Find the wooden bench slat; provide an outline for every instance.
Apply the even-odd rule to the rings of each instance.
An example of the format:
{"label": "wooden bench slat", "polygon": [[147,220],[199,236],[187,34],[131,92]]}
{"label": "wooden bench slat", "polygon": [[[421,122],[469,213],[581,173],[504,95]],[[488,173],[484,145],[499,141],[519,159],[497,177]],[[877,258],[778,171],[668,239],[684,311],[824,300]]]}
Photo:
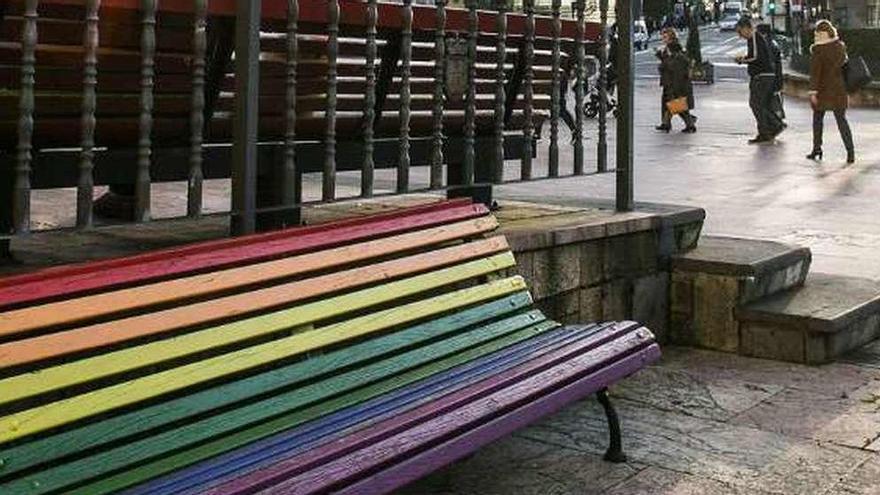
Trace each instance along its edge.
{"label": "wooden bench slat", "polygon": [[212,269],[218,269],[242,263],[251,263],[283,256],[289,256],[317,249],[323,249],[382,235],[388,235],[485,215],[488,211],[483,205],[472,205],[468,200],[436,203],[408,209],[404,211],[365,216],[344,221],[297,228],[155,251],[140,255],[46,269],[29,274],[0,278],[0,308],[102,289],[108,289]]}
{"label": "wooden bench slat", "polygon": [[402,388],[430,377],[464,363],[469,362],[511,346],[528,341],[557,327],[556,323],[544,322],[525,328],[457,354],[452,355],[351,393],[315,405],[302,411],[281,417],[268,423],[220,438],[195,448],[170,455],[149,463],[139,465],[130,471],[84,487],[80,493],[96,494],[111,493],[120,489],[138,484],[171,471],[221,454],[237,447],[249,444],[331,412]]}
{"label": "wooden bench slat", "polygon": [[[249,442],[312,419],[318,415],[317,411],[326,411],[328,405],[340,400],[360,402],[376,394],[376,390],[392,390],[447,369],[459,362],[463,354],[470,354],[471,359],[497,349],[500,344],[510,345],[511,340],[521,339],[526,335],[533,336],[556,326],[552,323],[541,323],[532,318],[533,312],[500,322],[493,323],[389,358],[261,401],[248,403],[242,407],[159,433],[155,436],[118,447],[97,455],[84,458],[57,469],[49,469],[39,476],[17,480],[10,488],[36,481],[48,489],[59,488],[82,479],[82,466],[90,466],[89,473],[110,472],[122,466],[137,464],[122,477],[115,476],[81,488],[86,493],[105,493],[142,481],[145,476],[152,477],[179,463],[181,456],[189,457],[188,463],[195,462],[205,455],[206,445],[197,444],[204,439],[222,438],[225,442],[209,442],[210,448],[228,450],[241,444],[244,437]],[[167,452],[175,452],[148,464],[137,463]],[[245,425],[252,425],[247,430],[235,431]],[[165,468],[147,475],[147,471],[155,471],[160,465]],[[196,446],[181,452],[181,448],[188,445]]]}
{"label": "wooden bench slat", "polygon": [[306,360],[296,362],[249,377],[244,378],[102,420],[7,448],[0,447],[0,458],[6,459],[1,474],[10,475],[43,463],[48,463],[73,454],[167,425],[211,410],[251,399],[256,396],[314,377],[322,376],[337,369],[350,367],[425,341],[453,333],[496,317],[521,311],[531,305],[531,298],[525,291],[515,294],[380,337],[368,340]]}
{"label": "wooden bench slat", "polygon": [[[73,22],[69,20],[49,17],[44,11],[38,20],[39,39],[41,43],[59,45],[80,44],[84,30],[82,17]],[[119,19],[99,11],[100,24],[99,29],[101,44],[125,49],[140,50],[140,27],[136,24],[124,23]],[[190,26],[169,25],[167,18],[160,16],[157,26],[157,51],[162,52],[171,51],[192,54],[192,16],[188,19]],[[6,16],[0,23],[0,39],[17,41],[21,39],[22,18],[18,16]]]}
{"label": "wooden bench slat", "polygon": [[[0,444],[88,417],[210,380],[240,372],[337,343],[365,336],[393,325],[398,325],[429,316],[435,311],[445,311],[501,297],[525,289],[525,282],[519,277],[514,277],[412,303],[326,327],[300,332],[290,336],[118,384],[0,418]],[[267,331],[277,331],[295,327],[298,321],[309,320],[296,312],[289,312],[280,312],[288,319],[275,318],[277,326],[263,329]],[[22,388],[23,376],[3,381],[17,380],[15,389],[3,383],[3,388],[19,398],[33,396],[32,382]],[[81,381],[62,376],[57,379],[62,382]],[[327,307],[326,300],[311,306],[314,311],[319,305]],[[200,333],[197,337],[208,340],[208,336]],[[109,369],[120,364],[107,363]],[[131,356],[143,360],[145,356]],[[49,385],[37,380],[44,387]],[[6,396],[0,399],[8,403]],[[141,346],[146,351],[149,346]],[[206,345],[213,346],[209,340]]]}
{"label": "wooden bench slat", "polygon": [[[96,125],[96,141],[100,146],[119,147],[130,146],[135,143],[139,129],[139,120],[133,117],[118,117],[99,121]],[[58,118],[35,121],[34,138],[35,146],[47,148],[70,146],[69,135],[72,123],[71,119]],[[154,119],[153,141],[163,146],[187,144],[188,140],[189,121],[168,117],[158,117]],[[323,112],[310,112],[297,118],[297,136],[307,139],[322,139],[327,128]],[[218,114],[209,122],[208,142],[228,142],[233,132],[233,115]],[[260,140],[282,139],[286,129],[286,118],[269,115],[260,118]],[[359,135],[362,127],[362,112],[338,112],[336,129],[339,134]],[[414,135],[429,135],[433,127],[433,117],[431,111],[412,111],[411,116],[411,127]],[[400,125],[399,115],[384,113],[376,123],[376,135],[397,137]],[[465,118],[463,110],[450,110],[444,113],[445,128],[455,135],[464,126]],[[0,145],[9,146],[15,141],[17,120],[0,120]],[[494,110],[480,109],[476,111],[477,126],[481,129],[491,129],[494,122]],[[523,110],[514,110],[508,128],[519,128],[524,124]],[[535,120],[543,120],[549,117],[549,111],[534,111]]]}
{"label": "wooden bench slat", "polygon": [[[412,275],[416,273],[499,253],[509,249],[503,236],[488,239],[368,266],[352,269],[276,286],[120,319],[97,323],[65,331],[0,344],[0,369],[22,365],[122,344],[130,341],[172,333],[195,325],[218,324],[231,318],[241,318],[262,310],[283,308],[331,292],[357,289],[363,286],[393,278]],[[255,317],[235,324],[235,328],[249,326],[248,330],[238,334],[243,338],[254,338],[256,332],[262,335],[262,322],[273,319]],[[52,312],[41,316],[54,319],[59,313]],[[237,331],[223,326],[222,335]],[[228,341],[218,338],[214,342],[221,346]],[[41,379],[49,380],[49,373],[42,373]],[[182,340],[194,340],[191,334]]]}
{"label": "wooden bench slat", "polygon": [[[475,219],[367,242],[250,265],[177,279],[34,306],[0,313],[0,335],[12,335],[45,328],[71,324],[166,303],[182,303],[188,300],[233,289],[299,275],[318,270],[329,269],[451,241],[475,236],[496,229],[498,223],[492,216]],[[3,352],[4,346],[0,344],[0,369],[11,364],[8,358],[15,356],[25,357],[21,352]],[[506,242],[496,237],[497,250],[504,249]],[[371,279],[365,276],[360,283],[368,283]]]}
{"label": "wooden bench slat", "polygon": [[393,392],[325,416],[275,436],[249,444],[244,447],[141,485],[127,492],[128,495],[146,495],[154,493],[177,493],[196,488],[204,491],[228,481],[239,478],[276,463],[280,455],[288,458],[336,441],[352,431],[381,422],[474,384],[498,373],[565,346],[589,333],[600,330],[603,326],[593,325],[580,328],[557,328],[473,361],[459,366]]}
{"label": "wooden bench slat", "polygon": [[384,493],[400,487],[458,459],[471,452],[559,410],[564,406],[605,388],[641,369],[660,358],[659,346],[654,345],[622,358],[611,366],[594,371],[553,392],[533,398],[518,408],[473,429],[459,434],[425,453],[409,457],[394,466],[336,493],[343,495],[354,495],[364,493]]}
{"label": "wooden bench slat", "polygon": [[266,488],[264,494],[309,494],[338,488],[340,483],[346,483],[357,478],[359,473],[371,471],[395,460],[401,460],[431,446],[440,445],[452,435],[464,433],[532,401],[540,400],[548,390],[564,387],[567,383],[583,376],[585,370],[601,369],[611,359],[623,355],[636,353],[644,347],[647,339],[630,334],[617,341],[576,355],[550,368],[511,384],[487,396],[477,398],[466,405],[457,407],[451,412],[442,411],[442,415],[430,419],[394,436],[371,443],[351,454],[335,458],[321,466],[319,470],[311,471]]}
{"label": "wooden bench slat", "polygon": [[568,330],[577,336],[564,345],[555,347],[549,352],[533,354],[528,361],[498,371],[486,379],[441,397],[434,401],[406,411],[400,411],[385,421],[353,432],[338,439],[286,457],[276,456],[277,461],[240,478],[234,479],[205,493],[250,493],[284,481],[375,443],[382,441],[402,431],[419,425],[449,411],[460,408],[475,400],[516,384],[575,357],[591,351],[613,338],[620,337],[623,332],[610,325],[598,326]]}
{"label": "wooden bench slat", "polygon": [[[183,358],[191,355],[244,343],[257,338],[275,336],[279,333],[308,326],[320,321],[396,300],[499,271],[514,265],[512,254],[507,252],[387,283],[378,287],[360,290],[282,310],[104,354],[0,380],[0,388],[5,392],[0,398],[0,405],[7,404],[122,373]],[[413,257],[365,267],[315,278],[312,291],[297,289],[297,285],[306,285],[309,281],[280,286],[179,308],[176,313],[189,318],[186,326],[212,321],[202,317],[199,310],[205,306],[216,308],[230,316],[259,304],[265,304],[269,290],[281,297],[314,297],[356,284],[372,273],[372,282],[399,276],[388,266],[412,268],[417,272],[432,267],[432,257],[443,258],[437,251],[418,256],[422,264],[414,262]],[[343,340],[342,335],[331,335],[325,332],[305,332],[294,337],[302,342],[304,353]],[[467,252],[471,246],[482,256],[484,250],[497,251],[500,246],[496,243],[471,243],[448,249],[449,258]],[[145,315],[159,320],[169,320],[168,311]],[[131,322],[112,322],[119,332],[130,326]],[[243,308],[236,309],[229,301],[233,300],[242,302]],[[389,317],[393,319],[401,316],[392,311]],[[370,328],[382,328],[377,321]]]}

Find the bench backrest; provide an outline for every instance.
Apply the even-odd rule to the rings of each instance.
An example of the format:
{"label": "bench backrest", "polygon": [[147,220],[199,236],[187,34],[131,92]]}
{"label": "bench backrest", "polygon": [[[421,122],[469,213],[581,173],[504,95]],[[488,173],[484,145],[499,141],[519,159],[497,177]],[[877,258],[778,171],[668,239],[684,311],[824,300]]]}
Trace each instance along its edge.
{"label": "bench backrest", "polygon": [[[351,404],[355,404],[557,327],[534,309],[522,278],[509,276],[515,262],[504,238],[490,234],[497,224],[483,207],[475,207],[480,216],[458,214],[404,230],[387,227],[388,216],[355,224],[377,226],[370,236],[336,236],[352,224],[323,231],[329,242],[240,260],[233,266],[203,258],[201,269],[192,256],[225,251],[224,243],[183,249],[180,261],[188,268],[181,274],[166,266],[167,280],[147,278],[89,288],[89,292],[60,299],[43,294],[0,313],[0,453],[0,493],[78,491],[94,494],[115,491],[282,431]],[[277,233],[234,243],[243,253],[297,236]],[[75,274],[113,272],[115,261],[96,271],[85,266],[54,271],[60,283]],[[460,210],[461,203],[434,205],[435,212]],[[147,257],[127,265],[151,266],[157,259]],[[32,279],[53,285],[52,271]]]}
{"label": "bench backrest", "polygon": [[[194,85],[205,85],[205,139],[209,142],[228,142],[231,138],[235,82],[232,54],[234,42],[234,1],[218,0],[210,2],[203,76],[195,76],[194,35],[195,18],[191,2],[160,2],[155,25],[155,47],[151,136],[156,146],[188,145],[193,118]],[[85,1],[47,0],[38,4],[34,146],[38,148],[78,146],[83,112],[84,36],[87,28]],[[141,99],[143,60],[141,54],[143,24],[139,0],[102,1],[98,23],[96,142],[100,146],[136,148],[144,106]],[[301,1],[298,31],[297,87],[298,139],[315,139],[324,136],[327,80],[327,3]],[[346,139],[361,135],[365,104],[366,80],[365,4],[341,1],[338,59],[337,134]],[[260,139],[282,139],[286,130],[287,1],[263,1]],[[4,2],[0,33],[0,147],[10,149],[16,147],[22,70],[23,0]],[[380,3],[377,72],[379,91],[376,127],[377,135],[397,136],[400,128],[400,63],[398,59],[402,6]],[[437,25],[435,8],[415,6],[414,11],[411,76],[411,135],[431,135],[435,78],[434,32]],[[479,17],[477,84],[477,127],[484,132],[493,129],[496,81],[494,14],[482,12]],[[508,23],[506,82],[508,91],[507,127],[515,129],[523,125],[522,94],[524,16],[511,14]],[[550,18],[538,18],[536,26],[533,115],[538,122],[549,115],[552,71]],[[444,120],[446,134],[460,133],[464,122],[464,103],[461,99],[447,102]],[[446,27],[448,36],[467,35],[467,11],[449,8]],[[567,21],[562,24],[562,67],[565,74],[573,52],[574,23]],[[587,36],[596,34],[593,25]]]}

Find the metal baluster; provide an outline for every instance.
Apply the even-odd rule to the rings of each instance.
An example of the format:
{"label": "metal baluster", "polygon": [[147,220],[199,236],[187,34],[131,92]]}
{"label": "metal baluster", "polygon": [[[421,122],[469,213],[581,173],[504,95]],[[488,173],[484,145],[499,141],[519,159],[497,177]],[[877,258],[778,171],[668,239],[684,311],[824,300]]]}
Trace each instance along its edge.
{"label": "metal baluster", "polygon": [[433,107],[433,122],[432,145],[430,180],[430,187],[433,189],[442,187],[443,164],[444,160],[443,147],[443,132],[444,88],[446,56],[445,43],[446,34],[445,30],[446,20],[446,0],[437,0],[436,5],[437,24],[435,34],[435,53]]}
{"label": "metal baluster", "polygon": [[496,44],[496,78],[495,93],[494,126],[495,139],[493,181],[497,183],[503,182],[504,168],[504,140],[505,106],[506,97],[505,84],[506,40],[507,31],[506,0],[496,0],[495,5],[497,9],[496,20],[496,29],[497,33]]}
{"label": "metal baluster", "polygon": [[137,171],[135,187],[135,221],[146,221],[150,219],[151,186],[150,171],[152,148],[151,136],[153,121],[152,115],[154,106],[153,89],[154,88],[156,35],[155,30],[157,0],[142,0],[141,66],[141,88],[138,154]]}
{"label": "metal baluster", "polygon": [[204,125],[206,60],[207,38],[207,0],[195,0],[194,5],[193,59],[192,105],[190,122],[191,132],[190,166],[188,182],[187,216],[192,217],[198,217],[202,210],[203,182],[203,137]]}
{"label": "metal baluster", "polygon": [[401,76],[400,99],[400,109],[399,113],[400,119],[399,154],[397,174],[397,193],[405,193],[409,187],[410,147],[410,118],[411,90],[410,85],[412,49],[412,25],[413,21],[412,0],[403,0],[401,44]]}
{"label": "metal baluster", "polygon": [[478,25],[477,4],[476,0],[467,0],[468,14],[468,75],[467,79],[468,83],[465,112],[465,147],[462,185],[473,185],[474,181],[475,161],[476,108],[476,59],[478,31]]}
{"label": "metal baluster", "polygon": [[575,55],[576,56],[575,67],[576,74],[575,81],[575,126],[573,139],[574,143],[574,175],[582,175],[584,172],[584,150],[583,143],[584,109],[584,68],[585,64],[584,33],[584,16],[585,4],[584,0],[576,0],[575,6],[576,12]]}
{"label": "metal baluster", "polygon": [[599,0],[600,16],[600,35],[598,55],[598,65],[600,68],[598,75],[598,88],[599,102],[598,125],[597,156],[597,168],[598,172],[606,172],[608,167],[607,138],[607,106],[608,101],[607,82],[607,71],[603,69],[607,66],[608,55],[607,50],[607,30],[608,10],[609,4],[608,0]]}
{"label": "metal baluster", "polygon": [[338,37],[340,13],[338,0],[328,0],[328,37],[327,46],[328,54],[327,87],[326,125],[325,138],[325,156],[323,176],[322,200],[327,201],[335,199],[336,173],[336,117],[337,95],[337,71]]}
{"label": "metal baluster", "polygon": [[523,154],[521,164],[521,180],[528,180],[532,179],[533,146],[534,134],[533,111],[533,104],[534,90],[533,86],[534,72],[533,68],[534,58],[535,25],[534,12],[534,0],[524,0],[523,4],[526,15],[524,57],[523,105],[524,103],[523,114],[524,121],[523,130]]}
{"label": "metal baluster", "polygon": [[37,16],[38,0],[27,0],[23,18],[22,47],[21,92],[20,96],[17,157],[13,190],[13,220],[14,230],[19,233],[27,233],[30,229],[30,178],[32,154],[32,138],[34,126],[34,105],[35,66],[36,62],[35,51],[38,38],[37,31]]}
{"label": "metal baluster", "polygon": [[83,42],[84,46],[83,92],[81,126],[81,154],[77,192],[77,213],[76,226],[82,228],[88,227],[92,225],[93,209],[94,177],[93,179],[96,118],[97,52],[99,41],[99,16],[100,0],[88,0],[86,7],[85,25]]}
{"label": "metal baluster", "polygon": [[376,71],[377,49],[377,31],[378,13],[377,0],[367,0],[366,33],[366,88],[363,129],[364,139],[364,152],[361,179],[361,196],[368,197],[373,195],[375,165],[374,160],[374,126],[376,114],[375,110],[376,100],[376,86],[377,78]]}
{"label": "metal baluster", "polygon": [[559,129],[561,84],[560,77],[560,59],[561,55],[560,51],[561,21],[560,16],[561,0],[552,0],[551,8],[552,18],[552,78],[551,101],[550,139],[549,152],[549,177],[559,177],[559,147],[558,143]]}
{"label": "metal baluster", "polygon": [[289,207],[300,202],[297,180],[296,151],[297,95],[297,71],[298,43],[297,34],[298,30],[299,8],[298,0],[288,0],[287,34],[286,91],[286,126],[284,148],[284,159],[281,177],[282,186],[281,197],[282,205]]}

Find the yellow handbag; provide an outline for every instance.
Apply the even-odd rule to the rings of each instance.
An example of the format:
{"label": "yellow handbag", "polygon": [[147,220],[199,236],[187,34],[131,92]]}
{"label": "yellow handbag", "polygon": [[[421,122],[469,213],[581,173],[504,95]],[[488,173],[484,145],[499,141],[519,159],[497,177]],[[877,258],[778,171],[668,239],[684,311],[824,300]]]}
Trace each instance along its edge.
{"label": "yellow handbag", "polygon": [[681,97],[668,101],[666,104],[667,109],[671,114],[676,115],[685,112],[689,110],[688,101],[687,97]]}

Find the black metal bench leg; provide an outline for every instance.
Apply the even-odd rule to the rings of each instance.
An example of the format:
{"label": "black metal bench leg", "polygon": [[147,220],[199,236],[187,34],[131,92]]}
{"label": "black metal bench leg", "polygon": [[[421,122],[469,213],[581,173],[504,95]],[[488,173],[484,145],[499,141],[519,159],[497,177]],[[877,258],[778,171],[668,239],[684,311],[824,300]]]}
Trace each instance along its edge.
{"label": "black metal bench leg", "polygon": [[605,412],[609,427],[609,446],[604,456],[604,460],[615,463],[621,463],[626,462],[627,458],[622,448],[621,432],[618,415],[611,402],[607,394],[607,389],[603,389],[597,393],[597,399],[602,406]]}

